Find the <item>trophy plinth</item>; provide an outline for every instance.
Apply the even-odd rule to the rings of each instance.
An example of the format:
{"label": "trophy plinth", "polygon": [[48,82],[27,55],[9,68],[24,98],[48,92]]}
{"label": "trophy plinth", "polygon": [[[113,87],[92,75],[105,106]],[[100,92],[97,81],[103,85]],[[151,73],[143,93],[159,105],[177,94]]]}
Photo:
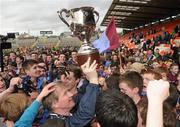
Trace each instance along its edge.
{"label": "trophy plinth", "polygon": [[96,50],[98,49],[96,49],[89,44],[88,43],[84,43],[80,48],[78,52],[78,55],[77,60],[79,65],[81,65],[85,63],[87,61],[88,57],[91,57],[91,59],[90,63],[92,63],[95,59],[97,63],[99,63],[100,55],[99,57],[99,52]]}
{"label": "trophy plinth", "polygon": [[[88,57],[91,57],[91,61],[92,63],[95,59],[98,63],[100,58],[98,50],[93,47],[90,42],[90,39],[95,30],[96,26],[97,21],[98,23],[99,17],[99,13],[95,11],[93,7],[79,7],[81,8],[76,8],[68,10],[67,9],[63,9],[60,11],[58,11],[59,18],[68,26],[73,33],[74,36],[76,36],[83,42],[79,50],[78,51],[78,64],[81,65],[85,63],[87,61]],[[97,16],[97,20],[95,22],[95,15]],[[63,14],[65,14],[65,16],[63,17]],[[69,22],[66,21],[69,20]],[[64,17],[66,17],[65,19]]]}

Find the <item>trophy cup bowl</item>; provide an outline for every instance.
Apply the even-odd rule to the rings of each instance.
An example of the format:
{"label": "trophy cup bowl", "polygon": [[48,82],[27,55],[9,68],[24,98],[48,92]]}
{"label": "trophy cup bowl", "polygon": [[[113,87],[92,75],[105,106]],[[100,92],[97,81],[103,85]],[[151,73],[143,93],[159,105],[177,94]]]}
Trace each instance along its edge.
{"label": "trophy cup bowl", "polygon": [[[91,64],[95,59],[98,63],[100,58],[98,50],[94,48],[90,42],[90,39],[95,30],[96,26],[97,21],[98,23],[99,17],[99,13],[96,11],[95,11],[93,7],[79,7],[81,8],[76,8],[68,10],[67,9],[63,9],[60,11],[58,11],[58,15],[59,17],[62,21],[64,23],[69,27],[72,32],[74,36],[78,37],[82,43],[82,44],[79,50],[78,49],[78,54],[77,61],[80,66],[86,62],[89,56],[90,58],[91,56]],[[95,22],[95,15],[97,16],[97,20]]]}

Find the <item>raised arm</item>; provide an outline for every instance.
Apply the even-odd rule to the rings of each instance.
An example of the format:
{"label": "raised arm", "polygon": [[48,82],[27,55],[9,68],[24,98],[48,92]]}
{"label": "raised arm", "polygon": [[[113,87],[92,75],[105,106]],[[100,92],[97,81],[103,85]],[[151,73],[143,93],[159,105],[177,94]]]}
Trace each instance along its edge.
{"label": "raised arm", "polygon": [[147,88],[148,105],[147,120],[147,122],[146,127],[163,127],[163,102],[169,95],[169,83],[166,81],[160,80],[156,80],[154,81],[150,81]]}
{"label": "raised arm", "polygon": [[6,94],[14,92],[15,88],[15,85],[17,85],[21,83],[22,81],[23,80],[19,77],[14,77],[16,78],[12,78],[10,82],[9,88],[4,91],[1,93],[0,94],[0,101],[2,97]]}
{"label": "raised arm", "polygon": [[39,110],[39,108],[41,104],[42,99],[50,93],[56,89],[52,87],[55,85],[52,83],[51,83],[49,84],[43,88],[43,89],[36,99],[24,112],[18,121],[16,122],[14,127],[31,127],[34,120]]}
{"label": "raised arm", "polygon": [[95,60],[90,66],[90,59],[88,59],[88,61],[81,67],[83,71],[83,72],[86,76],[86,77],[89,81],[89,83],[86,88],[86,92],[81,99],[79,104],[78,107],[77,111],[70,117],[66,119],[66,125],[70,127],[83,127],[89,123],[93,118],[95,114],[95,111],[96,97],[99,92],[98,79],[96,69],[97,65]]}

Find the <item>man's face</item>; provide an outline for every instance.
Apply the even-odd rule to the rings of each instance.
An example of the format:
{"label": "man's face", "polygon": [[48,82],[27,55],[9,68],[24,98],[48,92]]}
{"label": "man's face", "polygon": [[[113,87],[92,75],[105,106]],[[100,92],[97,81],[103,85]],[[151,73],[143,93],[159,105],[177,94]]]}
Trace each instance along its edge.
{"label": "man's face", "polygon": [[105,78],[104,77],[100,77],[99,76],[98,81],[100,85],[102,90],[106,90],[107,88],[106,81],[105,83]]}
{"label": "man's face", "polygon": [[156,54],[159,54],[159,49],[157,49],[155,50]]}
{"label": "man's face", "polygon": [[52,57],[51,56],[47,56],[47,61],[50,62],[52,61]]}
{"label": "man's face", "polygon": [[56,90],[56,94],[58,94],[58,101],[54,104],[55,108],[68,109],[69,109],[69,111],[75,106],[74,99],[73,101],[73,96],[74,96],[72,92],[71,94],[71,87],[66,86],[68,87],[64,88],[57,87]]}
{"label": "man's face", "polygon": [[114,55],[113,58],[114,61],[117,61],[118,59],[117,55]]}
{"label": "man's face", "polygon": [[36,54],[31,54],[31,59],[37,60],[38,59],[38,55]]}
{"label": "man's face", "polygon": [[143,74],[142,78],[143,76],[143,84],[144,88],[143,88],[145,92],[149,82],[150,81],[154,80],[154,75],[150,73],[146,73],[144,74]]}
{"label": "man's face", "polygon": [[10,53],[10,54],[9,58],[13,60],[15,60],[16,56],[15,53]]}
{"label": "man's face", "polygon": [[39,69],[37,64],[32,65],[34,66],[28,67],[30,68],[26,70],[27,75],[31,76],[29,77],[34,77],[35,78],[39,77],[40,73]]}
{"label": "man's face", "polygon": [[62,53],[59,57],[59,61],[62,63],[65,62],[65,55],[63,54]]}
{"label": "man's face", "polygon": [[72,52],[71,55],[73,60],[77,60],[77,52]]}
{"label": "man's face", "polygon": [[18,56],[16,59],[16,63],[19,64],[23,63],[22,62],[22,61]]}
{"label": "man's face", "polygon": [[178,74],[179,70],[178,66],[173,66],[171,69],[172,74],[176,74],[174,75]]}
{"label": "man's face", "polygon": [[75,77],[74,78],[74,73],[70,71],[68,74],[66,71],[66,75],[62,74],[64,75],[61,75],[60,79],[63,83],[64,82],[68,84],[71,84],[72,89],[71,89],[73,94],[75,94],[73,95],[77,94],[77,83],[79,82],[78,78],[77,81]]}
{"label": "man's face", "polygon": [[4,56],[4,60],[7,61],[8,61],[9,57],[10,56],[5,55],[7,56]]}
{"label": "man's face", "polygon": [[47,56],[46,54],[42,54],[43,61],[44,60],[46,60]]}
{"label": "man's face", "polygon": [[129,97],[133,98],[134,96],[133,88],[130,88],[127,83],[123,82],[122,81],[119,85],[119,87],[121,91],[122,92],[129,96]]}
{"label": "man's face", "polygon": [[156,68],[160,67],[160,64],[157,62],[153,62],[152,66],[154,67],[152,68]]}

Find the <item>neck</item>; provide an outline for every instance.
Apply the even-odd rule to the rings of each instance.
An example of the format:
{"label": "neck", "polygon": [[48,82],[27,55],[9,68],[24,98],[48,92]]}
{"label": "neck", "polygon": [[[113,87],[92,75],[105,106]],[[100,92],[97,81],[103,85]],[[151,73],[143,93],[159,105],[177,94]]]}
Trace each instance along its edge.
{"label": "neck", "polygon": [[31,77],[30,81],[31,80],[33,83],[37,80],[36,79],[35,77]]}
{"label": "neck", "polygon": [[74,62],[77,62],[77,59],[73,59]]}
{"label": "neck", "polygon": [[138,103],[140,100],[141,99],[139,95],[135,95],[133,98],[133,99],[136,105],[137,103],[138,105]]}
{"label": "neck", "polygon": [[53,112],[63,116],[69,116],[70,114],[70,110],[68,109],[55,109]]}

